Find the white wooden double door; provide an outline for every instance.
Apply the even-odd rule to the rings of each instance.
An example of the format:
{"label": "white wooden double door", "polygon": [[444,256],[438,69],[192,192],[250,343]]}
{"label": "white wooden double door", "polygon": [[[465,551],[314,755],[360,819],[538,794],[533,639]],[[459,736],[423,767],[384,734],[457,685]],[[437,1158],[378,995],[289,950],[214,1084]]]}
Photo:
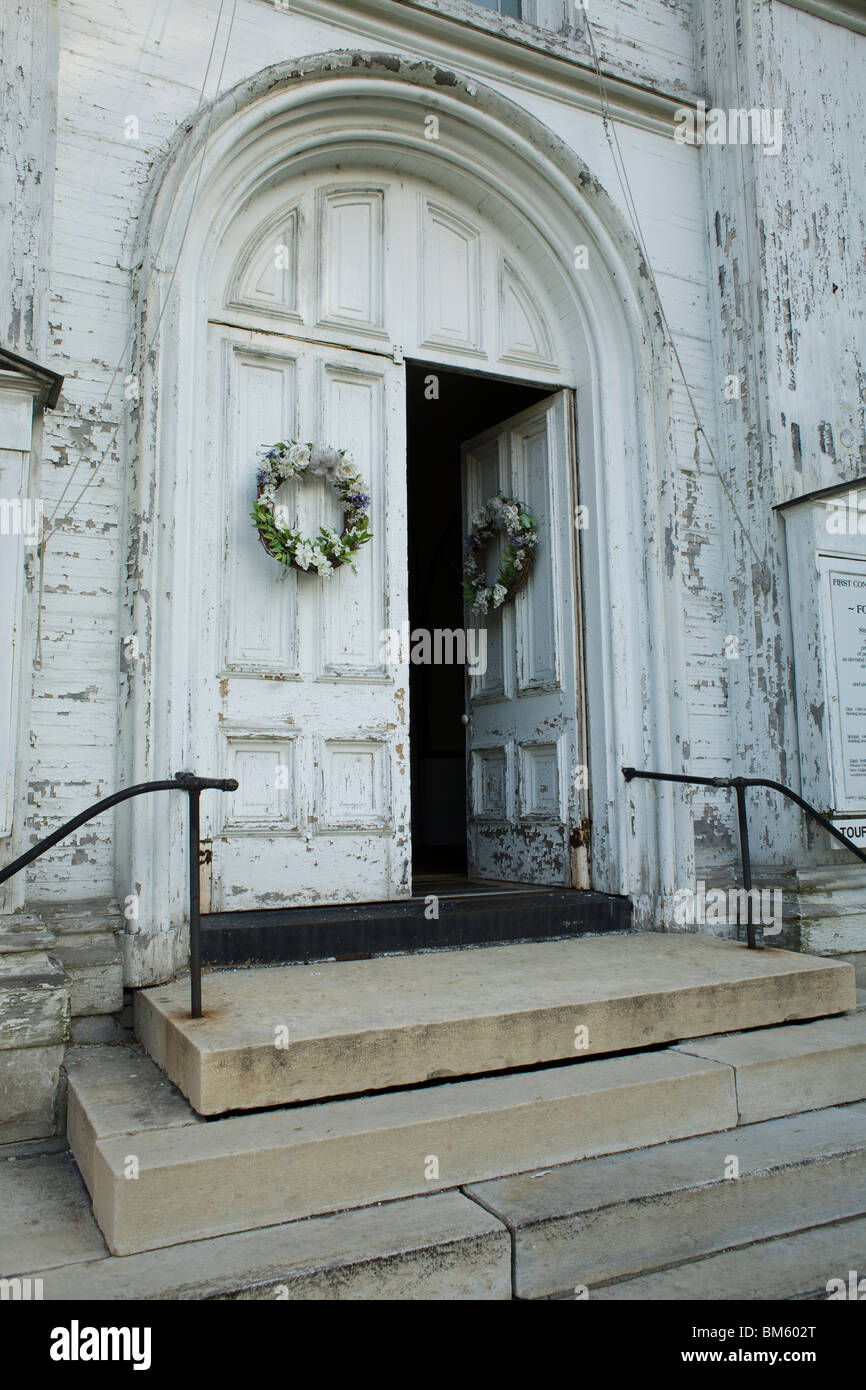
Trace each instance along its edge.
{"label": "white wooden double door", "polygon": [[[409,621],[404,368],[386,356],[214,325],[211,330],[210,401],[195,526],[201,588],[190,669],[193,762],[204,773],[238,778],[236,794],[203,798],[204,831],[212,856],[203,885],[205,907],[215,911],[398,899],[411,894],[409,666],[394,664],[395,646],[385,635]],[[508,880],[566,884],[576,882],[570,835],[580,815],[574,771],[578,765],[577,668],[570,393],[560,392],[464,448],[464,504],[469,513],[500,489],[521,497],[541,521],[538,558],[529,586],[507,610],[466,621],[487,626],[487,667],[467,687],[467,785],[471,873]],[[258,455],[265,446],[294,436],[350,450],[368,487],[373,541],[361,549],[355,574],[347,564],[326,579],[286,570],[265,553],[250,519]],[[294,509],[305,535],[342,521],[336,495],[322,480],[306,479],[279,497]]]}

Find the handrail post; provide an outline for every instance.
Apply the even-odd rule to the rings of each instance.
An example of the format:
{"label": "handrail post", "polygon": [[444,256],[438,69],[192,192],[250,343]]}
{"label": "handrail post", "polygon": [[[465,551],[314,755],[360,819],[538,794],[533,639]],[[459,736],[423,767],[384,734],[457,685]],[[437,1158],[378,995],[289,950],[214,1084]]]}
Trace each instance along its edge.
{"label": "handrail post", "polygon": [[200,913],[200,804],[201,786],[196,778],[188,787],[189,825],[189,906],[190,998],[191,1018],[202,1018]]}
{"label": "handrail post", "polygon": [[93,804],[26,851],[10,864],[0,869],[0,884],[8,880],[78,828],[106,810],[140,795],[162,790],[184,790],[188,793],[189,816],[189,910],[191,993],[191,1013],[194,1018],[202,1017],[201,997],[200,888],[200,793],[207,788],[231,793],[239,788],[237,779],[201,778],[190,772],[180,772],[171,780],[158,780],[125,788]]}
{"label": "handrail post", "polygon": [[866,863],[866,851],[851,843],[832,822],[829,818],[784,784],[770,779],[749,777],[694,777],[690,775],[641,770],[625,765],[621,770],[626,781],[630,783],[635,778],[673,783],[734,789],[736,793],[743,879],[747,906],[747,940],[749,949],[763,948],[763,940],[758,944],[753,916],[751,866],[745,793],[747,787],[758,787],[780,793],[796,805],[861,861]]}
{"label": "handrail post", "polygon": [[203,789],[215,789],[226,792],[238,790],[237,779],[219,779],[201,778],[190,772],[180,772],[175,775],[175,784],[188,793],[189,821],[189,929],[190,989],[190,1016],[195,1019],[202,1017],[201,976],[200,896],[200,796]]}
{"label": "handrail post", "polygon": [[748,949],[757,948],[755,925],[753,919],[751,890],[752,886],[750,851],[746,802],[745,798],[746,786],[742,779],[735,778],[731,780],[736,793],[741,855],[743,885],[746,895],[746,924]]}

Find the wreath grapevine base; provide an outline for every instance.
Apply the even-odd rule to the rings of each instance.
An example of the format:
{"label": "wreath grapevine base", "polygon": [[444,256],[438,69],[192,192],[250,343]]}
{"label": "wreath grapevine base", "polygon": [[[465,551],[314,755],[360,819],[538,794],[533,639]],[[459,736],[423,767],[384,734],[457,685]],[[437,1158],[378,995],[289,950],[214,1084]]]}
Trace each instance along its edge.
{"label": "wreath grapevine base", "polygon": [[[257,496],[250,514],[266,552],[284,566],[303,571],[315,571],[321,577],[330,577],[334,570],[347,562],[353,564],[359,549],[372,539],[368,513],[370,499],[350,453],[325,445],[290,441],[275,444],[263,451],[257,473]],[[333,528],[322,526],[315,538],[308,538],[288,526],[288,509],[275,503],[277,491],[283,483],[302,476],[322,476],[332,483],[343,506],[343,531],[339,534]]]}
{"label": "wreath grapevine base", "polygon": [[[485,504],[471,519],[471,530],[466,543],[466,555],[463,571],[463,590],[466,603],[475,611],[486,613],[490,608],[497,609],[509,598],[515,596],[526,584],[534,562],[538,539],[538,522],[518,499],[500,493]],[[496,580],[491,586],[487,585],[483,553],[485,545],[498,533],[505,532],[506,539]]]}

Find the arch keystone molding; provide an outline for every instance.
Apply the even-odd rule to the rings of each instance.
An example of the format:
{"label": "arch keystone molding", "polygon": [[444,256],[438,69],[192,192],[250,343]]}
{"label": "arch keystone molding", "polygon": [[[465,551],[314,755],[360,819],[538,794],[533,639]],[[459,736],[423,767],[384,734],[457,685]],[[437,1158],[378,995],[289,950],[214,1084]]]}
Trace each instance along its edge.
{"label": "arch keystone molding", "polygon": [[[678,769],[686,726],[681,599],[662,555],[665,532],[676,535],[674,459],[668,410],[670,367],[641,254],[617,207],[588,168],[543,124],[495,91],[434,65],[389,54],[338,52],[269,67],[232,88],[177,133],[156,172],[138,222],[134,311],[139,345],[158,339],[139,364],[140,397],[130,441],[125,611],[142,653],[127,681],[122,704],[121,784],[167,776],[190,765],[193,747],[191,697],[199,678],[190,634],[199,630],[201,557],[196,550],[196,464],[206,417],[208,305],[213,268],[233,225],[264,194],[313,172],[406,169],[429,184],[432,200],[480,207],[507,249],[497,274],[508,295],[502,318],[518,330],[520,352],[537,354],[536,380],[550,379],[549,353],[556,353],[577,403],[580,502],[589,509],[590,526],[581,532],[593,888],[633,898],[636,926],[670,926],[672,894],[693,877],[692,829],[686,810],[669,788],[623,782],[622,764]],[[184,820],[180,797],[169,808],[142,797],[118,826],[117,892],[140,895],[140,919],[123,939],[127,984],[161,983],[186,962]],[[288,334],[295,288],[292,256],[279,279],[262,274],[251,239],[226,299],[265,313],[276,303]],[[528,255],[548,303],[556,302],[555,345],[541,320],[534,320],[524,275]],[[289,193],[273,222],[280,239],[295,245]],[[440,139],[426,139],[424,117],[438,115]],[[589,247],[589,268],[574,268],[576,245]]]}

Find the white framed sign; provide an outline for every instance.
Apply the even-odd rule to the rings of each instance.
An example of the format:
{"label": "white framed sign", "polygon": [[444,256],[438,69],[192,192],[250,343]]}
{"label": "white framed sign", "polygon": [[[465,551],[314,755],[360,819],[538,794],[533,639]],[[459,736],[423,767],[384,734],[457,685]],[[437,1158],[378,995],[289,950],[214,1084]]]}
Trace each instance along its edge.
{"label": "white framed sign", "polygon": [[844,816],[866,812],[866,560],[824,554],[817,557],[821,580],[821,606],[831,751],[831,767],[834,814]]}
{"label": "white framed sign", "polygon": [[835,818],[836,827],[850,843],[866,852],[866,817],[847,817]]}

